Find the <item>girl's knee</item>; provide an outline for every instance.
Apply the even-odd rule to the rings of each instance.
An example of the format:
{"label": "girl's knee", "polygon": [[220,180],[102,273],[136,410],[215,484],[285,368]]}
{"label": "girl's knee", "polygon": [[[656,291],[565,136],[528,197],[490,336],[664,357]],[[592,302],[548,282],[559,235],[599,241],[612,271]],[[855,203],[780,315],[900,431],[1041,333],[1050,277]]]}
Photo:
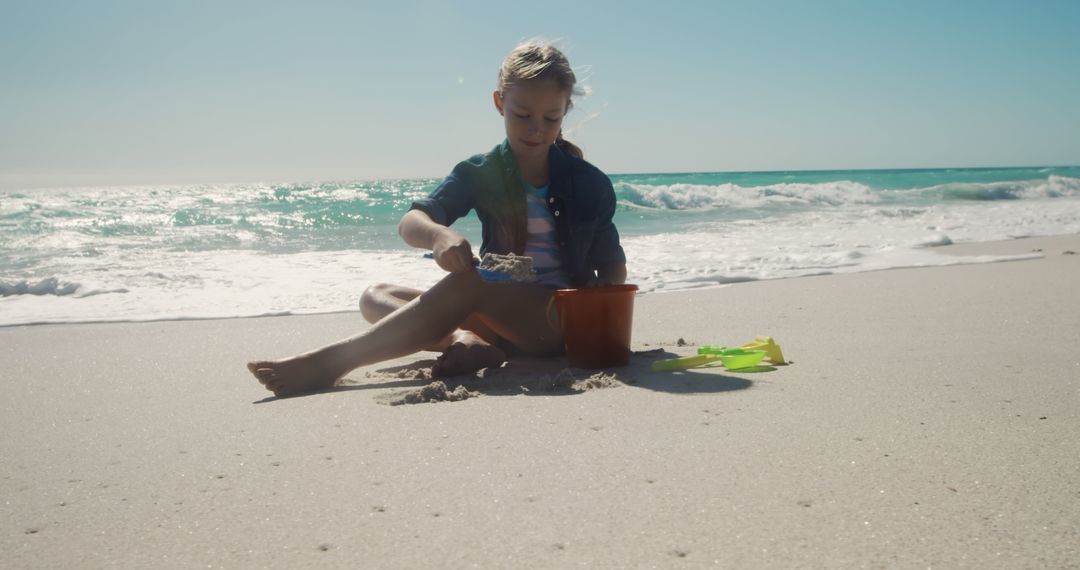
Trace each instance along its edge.
{"label": "girl's knee", "polygon": [[419,293],[410,289],[387,283],[377,283],[366,288],[361,295],[359,302],[359,308],[365,319],[372,323],[377,321],[408,301]]}
{"label": "girl's knee", "polygon": [[386,283],[377,283],[369,286],[364,290],[361,296],[361,300],[375,298],[388,294],[391,289],[395,287],[394,285]]}
{"label": "girl's knee", "polygon": [[421,291],[414,289],[393,284],[385,283],[376,283],[366,288],[361,297],[362,300],[366,299],[377,302],[381,302],[392,299],[404,301],[408,301],[419,295]]}
{"label": "girl's knee", "polygon": [[378,283],[369,286],[362,292],[359,303],[362,311],[366,304],[367,305],[386,294],[386,288],[390,285],[383,283]]}

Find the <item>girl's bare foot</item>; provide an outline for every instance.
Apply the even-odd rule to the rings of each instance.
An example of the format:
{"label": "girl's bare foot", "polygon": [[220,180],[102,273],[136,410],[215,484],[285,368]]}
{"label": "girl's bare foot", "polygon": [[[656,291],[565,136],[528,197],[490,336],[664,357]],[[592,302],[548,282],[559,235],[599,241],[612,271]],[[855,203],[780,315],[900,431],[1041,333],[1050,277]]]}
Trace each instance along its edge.
{"label": "girl's bare foot", "polygon": [[438,359],[432,370],[432,374],[437,377],[446,377],[469,373],[485,368],[500,365],[506,361],[506,355],[503,350],[488,343],[475,333],[465,330],[458,330],[453,333],[449,345]]}
{"label": "girl's bare foot", "polygon": [[285,397],[298,394],[315,391],[333,386],[341,375],[331,372],[314,355],[302,355],[276,361],[254,361],[247,364],[249,371],[269,390],[279,397]]}

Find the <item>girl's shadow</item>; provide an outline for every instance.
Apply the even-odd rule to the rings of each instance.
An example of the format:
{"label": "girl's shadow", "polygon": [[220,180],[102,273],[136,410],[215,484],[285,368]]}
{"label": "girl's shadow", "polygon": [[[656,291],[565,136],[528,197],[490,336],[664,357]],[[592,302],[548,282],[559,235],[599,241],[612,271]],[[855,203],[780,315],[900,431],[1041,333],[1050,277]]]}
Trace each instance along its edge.
{"label": "girl's shadow", "polygon": [[[499,368],[488,368],[475,373],[436,379],[430,372],[435,360],[427,359],[380,369],[367,373],[367,382],[360,384],[346,378],[345,383],[317,392],[295,396],[300,397],[332,392],[397,389],[375,396],[380,402],[392,405],[433,401],[459,400],[478,395],[497,396],[530,395],[569,395],[622,385],[675,394],[715,393],[747,389],[753,385],[752,380],[728,374],[720,367],[702,368],[671,372],[654,372],[649,369],[653,361],[680,356],[660,349],[633,352],[628,366],[593,370],[568,367],[564,357],[538,358],[517,356]],[[739,371],[741,373],[758,373],[774,371],[775,367],[760,366]],[[274,401],[277,397],[269,397],[254,403]]]}

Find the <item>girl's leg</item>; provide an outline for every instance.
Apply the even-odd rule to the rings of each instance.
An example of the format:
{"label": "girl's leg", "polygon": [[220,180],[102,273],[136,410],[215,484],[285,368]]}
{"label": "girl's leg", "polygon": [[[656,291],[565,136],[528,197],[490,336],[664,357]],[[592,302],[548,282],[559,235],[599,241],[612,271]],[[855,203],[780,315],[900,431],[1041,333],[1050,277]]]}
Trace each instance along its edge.
{"label": "girl's leg", "polygon": [[493,284],[482,281],[475,272],[450,274],[432,288],[409,301],[360,334],[298,356],[279,361],[258,361],[249,363],[248,368],[267,388],[282,396],[328,387],[346,373],[358,367],[410,354],[433,345],[450,334],[473,315],[497,334],[527,352],[534,354],[549,354],[561,349],[561,335],[548,323],[546,313],[550,290],[531,284]]}
{"label": "girl's leg", "polygon": [[[507,360],[507,355],[499,345],[500,338],[475,315],[470,315],[457,329],[424,350],[442,353],[432,368],[433,376],[449,376],[476,371],[482,368],[500,365]],[[366,288],[359,302],[361,313],[367,321],[373,324],[400,308],[424,292],[420,290],[389,284],[377,284]]]}
{"label": "girl's leg", "polygon": [[[385,283],[380,283],[368,287],[361,296],[359,306],[361,314],[368,322],[373,324],[395,311],[422,294],[422,290]],[[498,335],[474,315],[470,315],[460,326],[460,330],[471,332],[488,344],[495,345],[499,340]],[[443,352],[457,340],[454,336],[460,336],[452,333],[425,350]]]}

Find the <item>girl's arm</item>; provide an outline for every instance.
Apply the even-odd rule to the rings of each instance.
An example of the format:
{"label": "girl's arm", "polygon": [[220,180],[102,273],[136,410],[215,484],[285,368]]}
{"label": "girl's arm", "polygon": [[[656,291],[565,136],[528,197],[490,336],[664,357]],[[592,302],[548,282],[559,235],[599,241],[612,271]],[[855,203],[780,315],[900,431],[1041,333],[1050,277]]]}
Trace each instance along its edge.
{"label": "girl's arm", "polygon": [[398,226],[399,234],[406,243],[414,247],[431,250],[438,265],[448,272],[458,273],[472,270],[474,266],[471,246],[467,240],[455,231],[434,221],[424,211],[413,209],[404,215]]}
{"label": "girl's arm", "polygon": [[596,286],[613,285],[620,285],[626,283],[627,272],[625,263],[614,263],[603,267],[599,270],[595,284]]}

